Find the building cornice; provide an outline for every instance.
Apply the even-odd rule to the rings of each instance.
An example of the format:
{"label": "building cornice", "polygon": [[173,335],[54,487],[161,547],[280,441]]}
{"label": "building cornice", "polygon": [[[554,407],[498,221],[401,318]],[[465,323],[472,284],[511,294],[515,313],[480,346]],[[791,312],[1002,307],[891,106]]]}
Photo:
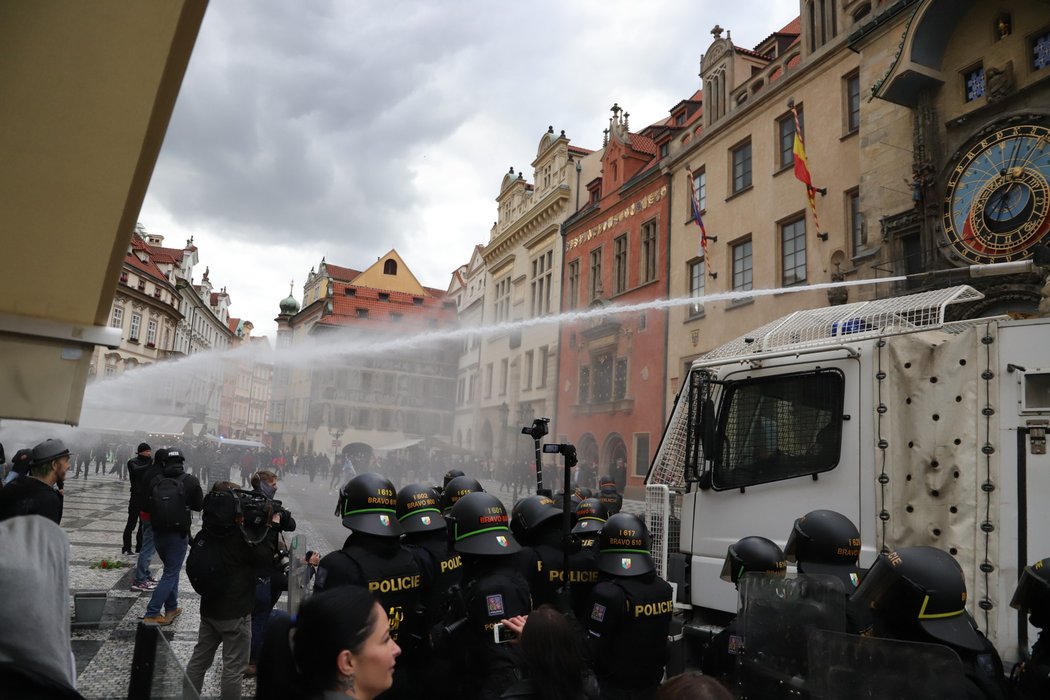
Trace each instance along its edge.
{"label": "building cornice", "polygon": [[486,265],[490,266],[497,260],[519,245],[522,239],[529,237],[537,230],[552,224],[557,225],[565,215],[569,198],[570,188],[563,184],[554,188],[527,212],[516,220],[507,230],[499,234],[482,252]]}

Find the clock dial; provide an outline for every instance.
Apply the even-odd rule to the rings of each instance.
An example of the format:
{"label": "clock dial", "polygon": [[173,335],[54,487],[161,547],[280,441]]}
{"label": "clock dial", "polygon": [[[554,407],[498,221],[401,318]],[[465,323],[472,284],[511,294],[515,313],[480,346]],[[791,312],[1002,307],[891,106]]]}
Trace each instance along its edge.
{"label": "clock dial", "polygon": [[952,171],[946,187],[943,226],[949,246],[963,259],[973,263],[1005,262],[1024,258],[1027,249],[1050,231],[1050,129],[1037,125],[1018,125],[998,130],[986,136],[967,151]]}

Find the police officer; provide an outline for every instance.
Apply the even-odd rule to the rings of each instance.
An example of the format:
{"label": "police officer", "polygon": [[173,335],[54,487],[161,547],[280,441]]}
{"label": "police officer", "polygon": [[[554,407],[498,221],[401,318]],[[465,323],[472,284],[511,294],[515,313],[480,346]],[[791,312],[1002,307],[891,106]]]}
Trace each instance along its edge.
{"label": "police officer", "polygon": [[951,554],[932,547],[917,546],[904,548],[880,555],[851,597],[851,601],[872,611],[875,636],[918,642],[943,644],[954,650],[962,660],[968,684],[967,698],[974,700],[1004,700],[1011,697],[1000,658],[991,643],[977,630],[975,622],[965,608],[967,594],[963,569]]}
{"label": "police officer", "polygon": [[598,498],[605,506],[610,516],[620,512],[622,505],[623,497],[618,491],[615,479],[610,475],[603,475],[599,481],[599,491]]}
{"label": "police officer", "polygon": [[423,621],[421,617],[421,603],[425,583],[424,576],[417,558],[399,542],[403,530],[396,517],[396,494],[393,484],[382,475],[365,472],[354,477],[340,491],[336,513],[342,517],[342,525],[351,531],[342,548],[323,557],[319,562],[315,579],[315,591],[324,591],[343,585],[358,585],[366,588],[377,597],[388,613],[391,636],[403,650],[395,671],[394,686],[383,697],[418,697],[410,681],[418,676],[412,672],[417,669],[423,654]]}
{"label": "police officer", "polygon": [[[754,572],[772,574],[782,576],[786,575],[786,561],[784,553],[776,543],[766,538],[757,536],[748,536],[729,546],[721,574],[722,580],[732,583],[739,590],[739,582],[746,574]],[[704,645],[701,666],[704,674],[725,679],[731,675],[736,665],[735,657],[742,642],[737,626],[737,621],[735,617],[725,628]]]}
{"label": "police officer", "polygon": [[462,474],[452,478],[446,482],[441,494],[441,505],[443,513],[447,513],[455,504],[460,498],[468,493],[477,492],[482,492],[485,490],[478,481],[471,477]]}
{"label": "police officer", "polygon": [[597,498],[589,498],[582,501],[576,508],[576,523],[572,529],[571,533],[583,552],[589,552],[596,560],[597,552],[597,539],[610,514],[605,505]]}
{"label": "police officer", "polygon": [[541,495],[532,495],[520,499],[514,506],[510,523],[511,530],[519,544],[526,548],[526,555],[532,552],[536,566],[530,571],[526,557],[522,556],[523,567],[522,571],[529,583],[534,607],[550,604],[564,609],[564,605],[559,599],[559,591],[563,588],[564,578],[562,570],[564,553],[561,526],[562,511],[551,498]]}
{"label": "police officer", "polygon": [[522,549],[511,534],[506,509],[498,498],[488,493],[472,492],[461,497],[446,516],[453,548],[462,556],[464,585],[458,615],[465,614],[466,622],[461,628],[461,637],[454,644],[470,661],[471,677],[466,681],[464,697],[475,697],[479,700],[493,700],[517,680],[517,670],[520,665],[520,654],[517,644],[497,642],[494,638],[495,628],[502,620],[529,613],[533,608],[528,585],[514,559]]}
{"label": "police officer", "polygon": [[[402,541],[413,553],[427,561],[426,568],[433,573],[422,598],[424,630],[430,638],[429,631],[440,625],[453,601],[454,592],[460,588],[462,577],[462,558],[450,545],[445,520],[439,506],[437,489],[420,484],[409,484],[398,490],[396,511],[397,519],[404,533]],[[430,679],[444,676],[450,679],[462,677],[463,668],[455,667],[459,659],[446,644],[440,644],[429,650],[421,677]],[[449,682],[433,684],[429,689],[427,696],[438,700],[458,697],[458,684],[453,680]]]}
{"label": "police officer", "polygon": [[1017,664],[1012,672],[1012,678],[1017,695],[1021,700],[1030,700],[1050,698],[1050,640],[1044,637],[1044,632],[1050,625],[1050,558],[1046,558],[1024,568],[1010,605],[1028,615],[1030,623],[1041,631],[1028,659]]}
{"label": "police officer", "polygon": [[646,700],[652,697],[661,680],[667,657],[667,639],[673,610],[672,590],[669,584],[657,575],[651,553],[651,538],[643,522],[633,514],[619,513],[609,518],[600,534],[597,564],[601,575],[589,598],[584,623],[587,630],[602,698],[606,700]]}
{"label": "police officer", "polygon": [[32,448],[27,476],[19,478],[0,491],[0,521],[14,516],[35,514],[43,516],[60,525],[63,511],[63,504],[60,492],[61,484],[69,468],[71,456],[64,443],[58,439],[48,439]]}
{"label": "police officer", "polygon": [[830,575],[841,580],[847,596],[855,589],[861,579],[861,570],[858,565],[861,546],[860,534],[856,526],[845,516],[832,510],[815,510],[795,520],[784,551],[787,561],[796,563],[799,573]]}
{"label": "police officer", "polygon": [[444,475],[441,489],[438,491],[443,493],[444,489],[447,487],[449,482],[456,477],[465,476],[465,474],[461,469],[453,468],[446,471]]}

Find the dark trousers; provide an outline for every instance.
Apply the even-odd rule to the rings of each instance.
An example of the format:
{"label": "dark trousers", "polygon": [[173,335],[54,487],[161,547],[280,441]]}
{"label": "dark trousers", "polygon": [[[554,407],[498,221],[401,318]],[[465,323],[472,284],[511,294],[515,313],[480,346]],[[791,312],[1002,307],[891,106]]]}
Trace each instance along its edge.
{"label": "dark trousers", "polygon": [[[131,533],[135,529],[139,522],[139,509],[133,508],[129,502],[128,511],[128,518],[126,526],[123,533],[123,551],[131,551]],[[136,535],[136,543],[135,552],[140,552],[142,545],[142,529],[139,525]]]}

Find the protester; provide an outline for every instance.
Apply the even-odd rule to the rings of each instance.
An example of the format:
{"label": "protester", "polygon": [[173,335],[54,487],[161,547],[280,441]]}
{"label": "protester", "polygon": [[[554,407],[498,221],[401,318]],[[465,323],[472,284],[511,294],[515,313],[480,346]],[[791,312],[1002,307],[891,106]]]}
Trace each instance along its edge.
{"label": "protester", "polygon": [[670,678],[662,683],[654,696],[653,700],[733,700],[733,695],[720,681],[710,676],[706,676],[696,672],[686,672]]}
{"label": "protester", "polygon": [[500,698],[526,698],[536,700],[596,700],[599,695],[597,680],[588,667],[579,635],[565,616],[550,605],[543,605],[527,615],[501,621],[519,636],[525,677],[512,685],[502,694]]}
{"label": "protester", "polygon": [[[139,514],[142,509],[143,489],[142,479],[153,463],[151,447],[144,442],[138,445],[136,456],[127,462],[127,467],[130,484],[130,493],[128,507],[128,518],[123,535],[122,554],[132,554],[131,541],[131,535],[139,521]],[[137,529],[135,553],[141,552],[142,546],[142,526]]]}
{"label": "protester", "polygon": [[71,457],[70,452],[62,441],[57,439],[48,439],[35,446],[31,452],[28,478],[19,478],[0,491],[0,521],[16,516],[36,514],[46,517],[60,526],[62,517],[63,508],[60,490],[62,482],[69,468]]}

